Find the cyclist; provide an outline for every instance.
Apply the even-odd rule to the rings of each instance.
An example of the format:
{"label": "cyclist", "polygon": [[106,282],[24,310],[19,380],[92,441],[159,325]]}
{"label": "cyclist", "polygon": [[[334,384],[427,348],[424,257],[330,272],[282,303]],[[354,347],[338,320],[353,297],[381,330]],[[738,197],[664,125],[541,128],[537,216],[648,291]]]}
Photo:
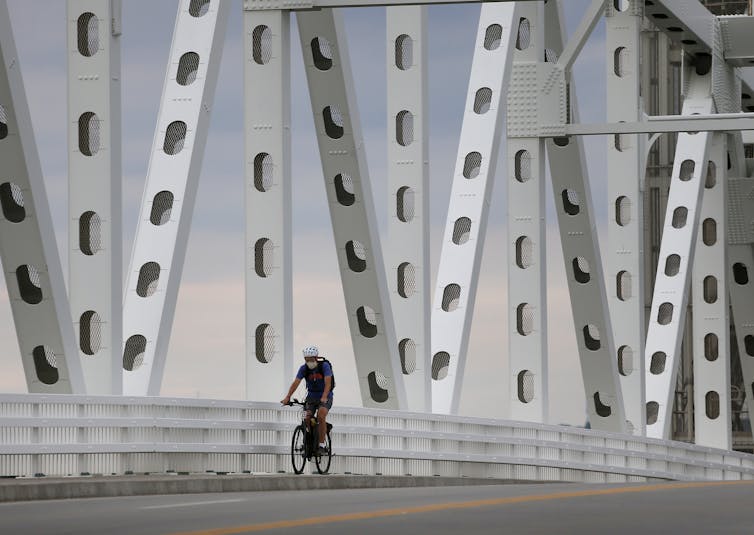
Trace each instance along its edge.
{"label": "cyclist", "polygon": [[326,436],[327,430],[326,417],[333,403],[332,380],[333,375],[331,366],[326,362],[318,362],[319,352],[317,346],[308,346],[303,349],[303,355],[305,362],[299,369],[295,378],[281,404],[288,405],[291,397],[298,387],[302,379],[306,379],[307,396],[305,401],[306,421],[309,422],[314,411],[319,407],[318,416],[319,445],[316,455],[327,455],[326,444]]}

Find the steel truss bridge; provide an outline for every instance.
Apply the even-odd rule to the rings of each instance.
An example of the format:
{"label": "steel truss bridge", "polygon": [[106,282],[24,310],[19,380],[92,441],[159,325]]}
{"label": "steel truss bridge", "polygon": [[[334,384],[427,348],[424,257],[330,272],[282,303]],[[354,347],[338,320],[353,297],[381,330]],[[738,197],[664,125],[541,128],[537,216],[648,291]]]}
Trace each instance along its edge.
{"label": "steel truss bridge", "polygon": [[[754,129],[754,17],[715,15],[700,2],[681,0],[592,0],[574,34],[566,37],[563,24],[564,1],[495,1],[482,4],[434,293],[430,287],[426,5],[448,3],[443,0],[244,0],[244,107],[246,203],[246,387],[248,400],[276,399],[293,375],[290,84],[290,17],[296,17],[364,409],[342,409],[333,413],[342,447],[339,467],[344,471],[612,481],[685,478],[751,478],[754,460],[732,450],[731,385],[744,389],[748,414],[754,414],[754,293],[750,279],[754,263],[754,184],[749,132]],[[231,3],[218,0],[180,0],[131,258],[122,284],[120,61],[121,7],[120,0],[67,0],[70,274],[66,290],[6,1],[0,1],[0,162],[0,249],[29,395],[0,395],[0,471],[10,474],[187,470],[281,470],[291,413],[261,402],[193,402],[150,397],[159,395]],[[510,423],[457,417],[498,150],[504,136],[507,153],[500,173],[508,183]],[[386,5],[389,233],[380,237],[340,8]],[[591,431],[548,425],[547,310],[545,209],[546,161],[550,170]],[[580,123],[572,66],[595,27],[604,18],[606,26],[607,116],[600,124]],[[586,135],[606,135],[609,219],[601,250],[592,197],[582,140]],[[695,445],[674,442],[679,376],[693,387],[693,404],[687,404]]]}

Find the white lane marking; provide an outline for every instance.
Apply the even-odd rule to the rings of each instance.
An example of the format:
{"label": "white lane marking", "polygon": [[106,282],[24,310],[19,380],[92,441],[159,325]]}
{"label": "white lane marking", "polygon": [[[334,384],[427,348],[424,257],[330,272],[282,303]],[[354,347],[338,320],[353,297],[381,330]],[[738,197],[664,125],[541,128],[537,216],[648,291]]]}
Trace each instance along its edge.
{"label": "white lane marking", "polygon": [[205,505],[227,503],[234,503],[247,501],[243,499],[231,499],[229,500],[216,500],[212,501],[192,502],[174,504],[170,504],[147,506],[142,507],[139,509],[160,509],[167,508],[184,507],[188,507],[200,505]]}

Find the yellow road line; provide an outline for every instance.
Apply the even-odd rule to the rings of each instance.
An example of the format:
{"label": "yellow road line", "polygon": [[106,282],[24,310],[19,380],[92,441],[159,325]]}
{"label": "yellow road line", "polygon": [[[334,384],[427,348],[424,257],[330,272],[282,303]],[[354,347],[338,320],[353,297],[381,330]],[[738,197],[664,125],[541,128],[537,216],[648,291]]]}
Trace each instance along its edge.
{"label": "yellow road line", "polygon": [[563,499],[655,491],[754,484],[754,481],[721,481],[713,482],[678,483],[660,484],[602,489],[593,489],[537,495],[530,495],[459,502],[442,503],[419,506],[350,513],[271,522],[224,528],[175,533],[170,535],[229,535],[322,524],[413,514],[521,503],[547,501]]}

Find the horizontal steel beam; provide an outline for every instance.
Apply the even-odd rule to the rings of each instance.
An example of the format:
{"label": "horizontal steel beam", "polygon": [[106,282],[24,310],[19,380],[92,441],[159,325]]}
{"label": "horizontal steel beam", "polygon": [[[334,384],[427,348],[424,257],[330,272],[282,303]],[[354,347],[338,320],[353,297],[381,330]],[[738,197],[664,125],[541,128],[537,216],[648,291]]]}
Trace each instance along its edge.
{"label": "horizontal steel beam", "polygon": [[[740,114],[722,114],[703,116],[696,116],[692,119],[680,116],[648,116],[645,121],[592,124],[574,124],[564,125],[565,135],[594,135],[656,133],[692,132],[702,131],[706,132],[754,130],[754,113]],[[543,137],[553,137],[551,134]]]}
{"label": "horizontal steel beam", "polygon": [[[248,11],[265,10],[303,10],[329,8],[352,7],[406,6],[415,5],[440,4],[479,3],[512,2],[516,0],[244,0],[244,10]],[[519,1],[536,1],[534,0],[518,0]]]}

